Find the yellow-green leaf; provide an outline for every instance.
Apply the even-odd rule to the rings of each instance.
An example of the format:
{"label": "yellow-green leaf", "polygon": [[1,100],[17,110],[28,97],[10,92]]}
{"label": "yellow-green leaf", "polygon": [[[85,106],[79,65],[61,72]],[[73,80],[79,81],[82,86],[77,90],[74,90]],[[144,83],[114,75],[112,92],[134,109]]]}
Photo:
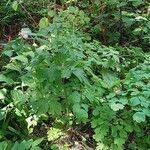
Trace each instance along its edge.
{"label": "yellow-green leaf", "polygon": [[44,17],[40,20],[39,25],[40,30],[41,29],[46,28],[49,24],[48,18]]}
{"label": "yellow-green leaf", "polygon": [[16,12],[18,8],[18,2],[16,1],[14,1],[12,5],[12,7]]}

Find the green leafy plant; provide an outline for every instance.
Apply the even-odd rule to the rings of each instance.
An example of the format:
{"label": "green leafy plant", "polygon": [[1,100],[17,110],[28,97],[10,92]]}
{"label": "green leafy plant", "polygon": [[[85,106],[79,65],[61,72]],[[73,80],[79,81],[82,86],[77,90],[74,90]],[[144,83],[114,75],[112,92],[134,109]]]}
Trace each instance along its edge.
{"label": "green leafy plant", "polygon": [[[42,139],[36,139],[42,136],[36,136],[44,125],[44,135],[46,142],[45,148],[57,149],[57,146],[51,146],[51,142],[56,140],[63,135],[67,128],[77,126],[86,125],[90,125],[93,131],[92,136],[96,143],[94,148],[98,150],[113,149],[117,150],[128,149],[142,149],[147,150],[150,144],[149,129],[150,105],[150,70],[149,63],[150,57],[149,52],[143,51],[145,45],[140,47],[131,45],[126,41],[124,46],[118,44],[122,32],[117,30],[116,36],[111,32],[119,21],[125,26],[124,30],[128,30],[128,34],[125,34],[125,38],[142,25],[148,29],[147,23],[149,22],[147,17],[140,16],[132,12],[126,12],[126,7],[142,7],[146,5],[141,1],[132,1],[119,3],[119,1],[106,1],[101,4],[97,1],[93,1],[91,11],[91,16],[88,17],[87,12],[72,6],[58,11],[51,9],[48,14],[52,20],[45,16],[39,21],[39,30],[33,33],[28,27],[21,30],[20,35],[17,39],[7,44],[0,58],[7,61],[1,66],[0,85],[0,142],[0,146],[4,149],[10,149],[9,144],[15,149],[23,148],[26,149],[39,149],[44,146],[40,143],[45,141]],[[100,4],[103,11],[99,14],[103,21],[100,25],[100,32],[104,41],[100,42],[91,36],[87,31],[93,18],[97,17],[97,13],[100,11],[98,7]],[[103,37],[105,27],[109,28],[107,34],[116,38]],[[18,10],[14,1],[13,6],[14,10]],[[134,39],[138,35],[133,35],[130,40]],[[77,4],[83,7],[84,2]],[[121,16],[117,16],[121,8]],[[133,24],[139,22],[138,27]],[[84,8],[90,7],[87,3]],[[50,118],[51,122],[45,123]],[[149,34],[147,30],[145,37]],[[63,7],[67,2],[65,0]],[[40,128],[36,130],[39,124]],[[108,21],[104,22],[105,18]],[[102,43],[105,42],[105,47]]]}

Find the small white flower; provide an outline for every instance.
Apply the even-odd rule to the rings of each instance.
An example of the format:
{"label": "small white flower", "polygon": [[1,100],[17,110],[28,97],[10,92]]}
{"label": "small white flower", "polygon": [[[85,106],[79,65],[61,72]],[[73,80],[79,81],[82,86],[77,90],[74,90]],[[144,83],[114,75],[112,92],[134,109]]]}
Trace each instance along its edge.
{"label": "small white flower", "polygon": [[21,29],[21,32],[19,32],[19,35],[23,37],[25,39],[27,39],[29,35],[31,32],[32,31],[28,28],[25,28]]}

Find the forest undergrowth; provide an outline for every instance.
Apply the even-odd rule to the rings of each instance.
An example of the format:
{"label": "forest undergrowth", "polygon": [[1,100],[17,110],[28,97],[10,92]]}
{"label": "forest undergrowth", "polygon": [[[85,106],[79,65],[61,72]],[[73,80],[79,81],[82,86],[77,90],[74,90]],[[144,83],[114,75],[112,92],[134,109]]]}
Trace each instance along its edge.
{"label": "forest undergrowth", "polygon": [[0,150],[106,150],[148,150],[150,147],[150,4],[148,0],[84,0],[80,1],[76,0],[65,0],[55,1],[39,0],[35,1],[29,0],[24,1],[16,0],[1,0],[0,5],[0,109]]}

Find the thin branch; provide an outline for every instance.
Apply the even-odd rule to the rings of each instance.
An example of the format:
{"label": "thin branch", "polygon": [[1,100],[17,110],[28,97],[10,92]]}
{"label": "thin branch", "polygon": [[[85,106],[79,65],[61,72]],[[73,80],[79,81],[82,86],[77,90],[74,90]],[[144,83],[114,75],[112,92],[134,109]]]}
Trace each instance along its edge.
{"label": "thin branch", "polygon": [[33,22],[36,28],[38,25],[30,13],[31,12],[28,12],[26,8],[20,3],[19,3],[23,10],[27,13],[29,17]]}

